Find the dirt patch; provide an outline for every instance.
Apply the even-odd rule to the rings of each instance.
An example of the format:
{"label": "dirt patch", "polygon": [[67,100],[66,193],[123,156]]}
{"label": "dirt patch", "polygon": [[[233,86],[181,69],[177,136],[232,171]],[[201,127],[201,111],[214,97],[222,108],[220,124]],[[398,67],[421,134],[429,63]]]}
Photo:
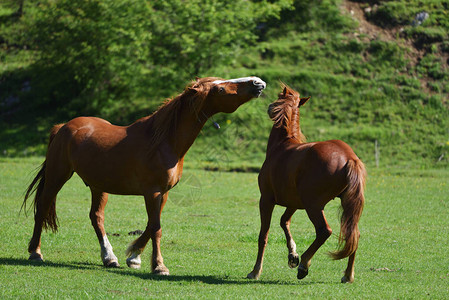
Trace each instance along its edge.
{"label": "dirt patch", "polygon": [[[367,20],[365,14],[365,10],[371,10],[372,8],[366,4],[344,0],[342,4],[343,7],[350,16],[358,22],[359,26],[358,31],[354,34],[363,39],[374,40],[376,39],[388,41],[396,40],[397,33],[401,31],[400,27],[385,29],[376,25],[372,23]],[[363,5],[366,8],[362,8]]]}
{"label": "dirt patch", "polygon": [[[341,10],[345,13],[350,15],[353,19],[357,21],[358,25],[356,32],[349,34],[365,43],[375,40],[397,43],[402,49],[408,49],[404,51],[404,56],[409,62],[407,69],[410,70],[415,68],[426,54],[426,49],[422,47],[416,47],[415,41],[406,37],[403,33],[404,29],[403,25],[391,25],[385,28],[372,23],[367,19],[366,14],[374,9],[376,4],[369,2],[371,1],[361,2],[354,2],[347,0],[343,0]],[[430,95],[435,93],[429,89],[429,83],[434,81],[430,78],[424,78],[416,76],[420,80],[422,90]],[[443,61],[448,61],[447,53],[440,53]]]}
{"label": "dirt patch", "polygon": [[403,47],[410,49],[410,53],[403,53],[409,59],[412,64],[416,65],[425,54],[425,50],[419,50],[414,47],[414,41],[409,39],[404,38],[402,33],[404,29],[403,26],[390,26],[386,28],[381,27],[367,20],[365,11],[370,11],[374,9],[374,7],[368,3],[353,2],[348,0],[343,0],[342,7],[343,11],[350,15],[359,24],[357,32],[353,33],[354,36],[364,42],[368,42],[374,40],[379,40],[383,41],[394,42]]}

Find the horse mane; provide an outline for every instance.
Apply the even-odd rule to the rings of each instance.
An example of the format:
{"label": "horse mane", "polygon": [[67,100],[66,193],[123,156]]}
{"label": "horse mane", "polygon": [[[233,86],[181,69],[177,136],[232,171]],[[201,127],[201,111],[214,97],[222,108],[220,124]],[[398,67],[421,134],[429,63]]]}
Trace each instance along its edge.
{"label": "horse mane", "polygon": [[281,82],[281,86],[284,91],[278,95],[278,99],[273,103],[272,116],[271,118],[276,128],[284,128],[287,134],[287,138],[293,139],[300,143],[306,143],[306,138],[300,128],[300,122],[299,124],[300,115],[298,106],[299,102],[299,93],[288,86],[284,83]]}
{"label": "horse mane", "polygon": [[207,83],[217,80],[222,78],[210,77],[203,78],[199,78],[187,85],[182,93],[172,98],[167,99],[154,113],[142,119],[148,120],[148,126],[146,129],[147,134],[150,135],[148,152],[152,154],[161,143],[163,141],[168,139],[173,134],[176,129],[178,121],[181,111],[185,109],[193,112],[199,120],[202,118],[199,114],[210,89],[211,85]]}

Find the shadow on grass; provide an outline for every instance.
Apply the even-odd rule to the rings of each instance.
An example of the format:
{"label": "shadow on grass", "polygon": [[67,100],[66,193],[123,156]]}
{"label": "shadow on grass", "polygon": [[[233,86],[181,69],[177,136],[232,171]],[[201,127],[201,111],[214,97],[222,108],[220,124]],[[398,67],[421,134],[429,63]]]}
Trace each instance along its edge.
{"label": "shadow on grass", "polygon": [[175,275],[163,276],[157,275],[150,273],[145,273],[133,270],[121,269],[108,269],[107,271],[117,274],[129,276],[133,276],[141,279],[148,280],[158,281],[173,282],[197,282],[206,284],[217,285],[229,284],[230,285],[239,285],[260,284],[283,285],[296,285],[296,283],[291,282],[268,280],[254,280],[246,279],[242,278],[241,280],[229,278],[227,275],[220,276],[204,275]]}
{"label": "shadow on grass", "polygon": [[102,266],[97,264],[72,262],[66,263],[54,263],[50,261],[41,262],[28,260],[29,259],[6,258],[0,258],[0,265],[21,266],[25,266],[48,267],[60,268],[75,269],[90,269],[92,270],[101,268]]}
{"label": "shadow on grass", "polygon": [[304,281],[292,282],[273,280],[254,280],[244,279],[238,280],[230,278],[226,275],[222,276],[202,275],[176,275],[162,276],[135,270],[128,269],[124,267],[116,268],[105,268],[101,265],[97,264],[82,262],[55,263],[50,261],[40,262],[31,261],[26,259],[8,258],[0,258],[0,265],[19,266],[47,267],[71,269],[76,270],[99,270],[103,269],[107,272],[125,276],[133,276],[145,280],[175,282],[196,282],[213,285],[221,285],[225,284],[232,285],[242,285],[259,284],[263,285],[267,284],[274,285],[291,285],[289,286],[301,285],[331,284],[331,282],[315,281],[310,282]]}

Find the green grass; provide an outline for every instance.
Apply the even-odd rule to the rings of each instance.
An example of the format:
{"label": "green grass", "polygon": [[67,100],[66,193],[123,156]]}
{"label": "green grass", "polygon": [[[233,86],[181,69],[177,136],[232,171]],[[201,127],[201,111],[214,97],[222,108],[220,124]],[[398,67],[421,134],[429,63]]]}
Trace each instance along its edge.
{"label": "green grass", "polygon": [[[192,161],[187,161],[183,180],[172,192],[162,216],[162,253],[171,275],[167,277],[155,277],[150,274],[150,246],[144,251],[142,270],[133,270],[126,267],[124,250],[135,237],[129,236],[127,232],[144,228],[147,220],[142,197],[111,196],[106,211],[106,231],[123,268],[117,269],[102,268],[98,243],[88,217],[90,202],[89,190],[76,175],[65,185],[58,198],[57,209],[61,229],[57,234],[43,233],[42,249],[45,260],[43,265],[28,262],[27,245],[32,232],[33,220],[31,216],[18,215],[24,190],[32,178],[31,173],[41,162],[42,158],[10,159],[0,158],[0,298],[73,298],[80,299],[123,298],[284,298],[301,297],[323,299],[363,299],[422,298],[441,299],[446,298],[449,283],[447,229],[449,225],[449,170],[378,169],[370,168],[366,194],[366,204],[360,225],[362,235],[356,262],[356,276],[354,284],[339,284],[347,260],[333,262],[324,254],[336,248],[339,229],[338,214],[339,200],[333,201],[326,207],[326,216],[335,233],[313,257],[309,276],[300,282],[296,278],[296,272],[287,267],[287,251],[283,234],[278,224],[283,208],[275,208],[262,276],[258,282],[244,279],[255,263],[259,227],[257,173],[232,173],[195,170]],[[292,230],[299,252],[304,251],[314,238],[314,228],[303,211],[298,211],[292,220]]]}

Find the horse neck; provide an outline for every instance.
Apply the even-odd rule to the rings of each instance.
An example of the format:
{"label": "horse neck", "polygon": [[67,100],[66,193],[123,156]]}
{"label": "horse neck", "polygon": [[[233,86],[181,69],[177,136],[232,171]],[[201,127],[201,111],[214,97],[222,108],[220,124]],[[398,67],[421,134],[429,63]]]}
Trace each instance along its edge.
{"label": "horse neck", "polygon": [[300,125],[300,114],[299,110],[296,110],[292,117],[290,133],[293,139],[298,143],[305,143],[306,141],[306,139],[304,135],[301,130]]}
{"label": "horse neck", "polygon": [[176,155],[178,160],[182,160],[184,156],[192,144],[207,120],[212,114],[209,114],[201,108],[193,107],[191,99],[187,99],[175,98],[163,106],[150,116],[140,119],[133,124],[129,126],[128,131],[140,132],[143,130],[147,136],[146,145],[146,153],[151,156],[162,149],[172,155]]}
{"label": "horse neck", "polygon": [[275,148],[282,144],[286,141],[288,140],[288,134],[285,128],[283,127],[278,127],[275,125],[273,125],[268,141],[267,148],[267,155]]}
{"label": "horse neck", "polygon": [[188,108],[184,108],[186,109],[181,109],[179,117],[173,133],[169,138],[169,143],[173,150],[179,158],[182,158],[187,152],[194,142],[204,125],[208,119],[209,115],[202,109],[196,112]]}
{"label": "horse neck", "polygon": [[[293,115],[290,122],[282,121],[285,123],[280,125],[277,124],[273,125],[268,142],[267,149],[267,155],[274,148],[280,145],[285,145],[293,143],[299,144],[305,142],[305,138],[300,128],[299,121],[299,112]],[[286,127],[289,126],[289,128]]]}

